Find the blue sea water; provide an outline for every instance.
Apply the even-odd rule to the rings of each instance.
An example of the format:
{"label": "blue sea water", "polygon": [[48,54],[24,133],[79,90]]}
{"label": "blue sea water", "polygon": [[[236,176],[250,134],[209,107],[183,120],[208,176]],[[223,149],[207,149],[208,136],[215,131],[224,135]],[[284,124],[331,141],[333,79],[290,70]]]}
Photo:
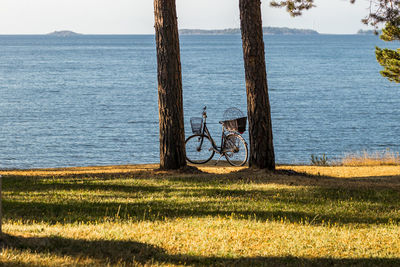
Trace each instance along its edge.
{"label": "blue sea water", "polygon": [[[154,36],[149,35],[115,36],[77,36],[65,38],[52,36],[0,36],[0,168],[26,168],[151,163],[159,162],[156,58]],[[309,163],[311,154],[320,155],[324,153],[331,158],[340,158],[347,152],[392,150],[399,151],[400,113],[400,87],[396,84],[390,83],[379,75],[380,67],[376,61],[374,53],[375,45],[394,48],[397,44],[384,43],[375,36],[341,35],[319,35],[315,36],[265,36],[267,69],[277,163]],[[209,127],[215,139],[219,140],[221,128],[218,123],[227,107],[235,106],[246,112],[246,99],[242,53],[240,36],[181,36],[181,57],[182,63],[186,136],[190,135],[189,117],[200,115],[203,106],[207,105]]]}

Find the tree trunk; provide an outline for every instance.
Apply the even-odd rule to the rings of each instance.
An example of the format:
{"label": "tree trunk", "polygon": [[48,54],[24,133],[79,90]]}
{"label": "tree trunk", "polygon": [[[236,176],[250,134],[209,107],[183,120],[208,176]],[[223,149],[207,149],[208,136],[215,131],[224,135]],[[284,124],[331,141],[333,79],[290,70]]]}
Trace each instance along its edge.
{"label": "tree trunk", "polygon": [[248,114],[249,126],[250,148],[249,166],[255,168],[275,170],[275,160],[272,130],[271,115],[268,92],[264,46],[261,13],[261,0],[239,0],[244,62],[246,83]]}
{"label": "tree trunk", "polygon": [[175,0],[154,0],[155,20],[155,29],[157,53],[158,73],[159,118],[160,136],[160,168],[168,170],[171,169],[177,169],[186,166],[185,151],[184,120],[183,112],[182,81],[179,40],[177,21]]}
{"label": "tree trunk", "polygon": [[0,174],[0,239],[1,241],[2,233],[2,177]]}

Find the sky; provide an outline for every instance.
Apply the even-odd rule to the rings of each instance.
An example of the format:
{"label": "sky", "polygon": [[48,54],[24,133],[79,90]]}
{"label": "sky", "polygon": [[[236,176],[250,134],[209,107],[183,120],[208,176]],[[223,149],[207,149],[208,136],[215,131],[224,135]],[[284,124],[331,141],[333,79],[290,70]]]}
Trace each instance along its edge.
{"label": "sky", "polygon": [[[59,30],[69,30],[85,34],[154,34],[154,26],[153,0],[0,0],[0,34],[43,34]],[[361,19],[368,14],[369,0],[357,0],[355,4],[350,4],[348,0],[316,0],[317,7],[309,11],[305,11],[302,17],[293,18],[283,9],[269,7],[269,0],[262,0],[263,25],[268,26],[313,29],[321,33],[338,34],[354,34],[360,29],[371,29],[361,23]],[[238,0],[176,0],[179,29],[213,29],[236,28],[240,27]]]}

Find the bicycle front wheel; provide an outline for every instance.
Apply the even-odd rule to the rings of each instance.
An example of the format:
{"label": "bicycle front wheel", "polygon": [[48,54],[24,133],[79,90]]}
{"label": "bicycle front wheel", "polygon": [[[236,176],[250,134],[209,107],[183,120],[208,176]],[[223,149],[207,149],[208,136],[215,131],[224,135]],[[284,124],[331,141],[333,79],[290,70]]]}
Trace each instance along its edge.
{"label": "bicycle front wheel", "polygon": [[215,153],[215,152],[213,148],[212,143],[208,136],[204,135],[193,135],[188,138],[187,138],[185,142],[186,146],[186,159],[190,162],[196,164],[202,164],[206,163],[211,160]]}
{"label": "bicycle front wheel", "polygon": [[229,163],[233,166],[242,166],[247,162],[248,156],[248,149],[247,144],[243,137],[241,135],[237,134],[230,134],[225,137],[224,149],[223,150],[225,157]]}

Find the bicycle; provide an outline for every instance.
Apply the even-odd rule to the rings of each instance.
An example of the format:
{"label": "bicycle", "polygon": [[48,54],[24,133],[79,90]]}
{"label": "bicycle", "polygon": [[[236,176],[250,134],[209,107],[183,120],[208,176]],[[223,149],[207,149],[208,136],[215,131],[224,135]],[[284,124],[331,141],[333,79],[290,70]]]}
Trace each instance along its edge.
{"label": "bicycle", "polygon": [[186,158],[190,163],[199,164],[203,164],[209,162],[214,157],[215,153],[221,154],[216,163],[224,156],[229,163],[233,166],[242,166],[247,162],[248,156],[248,147],[246,141],[241,135],[245,130],[247,118],[237,109],[231,107],[243,115],[239,118],[221,121],[219,122],[222,126],[221,146],[218,147],[212,137],[207,127],[207,118],[206,107],[203,107],[202,118],[195,117],[190,119],[193,134],[185,140],[186,148]]}

